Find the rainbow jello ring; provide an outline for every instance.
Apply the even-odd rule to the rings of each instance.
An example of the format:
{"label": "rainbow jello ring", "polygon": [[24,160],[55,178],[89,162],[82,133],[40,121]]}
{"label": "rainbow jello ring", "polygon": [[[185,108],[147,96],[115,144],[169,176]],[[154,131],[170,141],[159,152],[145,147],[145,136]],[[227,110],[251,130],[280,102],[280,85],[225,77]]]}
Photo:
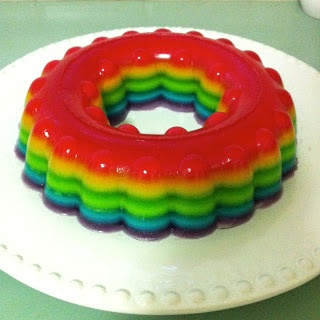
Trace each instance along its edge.
{"label": "rainbow jello ring", "polygon": [[[80,218],[95,226],[123,226],[127,230],[144,234],[152,234],[166,230],[184,230],[194,232],[210,229],[219,220],[245,217],[254,210],[255,201],[272,197],[280,191],[284,175],[294,168],[296,163],[295,110],[290,94],[284,89],[280,75],[273,69],[264,67],[256,52],[239,50],[227,39],[209,39],[198,32],[176,33],[166,29],[160,29],[153,32],[143,33],[131,31],[115,38],[98,38],[85,47],[74,47],[68,50],[62,59],[49,62],[44,68],[41,76],[32,82],[27,95],[25,108],[21,119],[18,149],[25,157],[24,173],[34,184],[43,185],[46,199],[58,206],[78,209]],[[193,104],[196,115],[203,119],[204,125],[199,129],[188,131],[181,127],[173,127],[161,134],[144,134],[131,124],[124,124],[117,127],[110,125],[108,118],[123,114],[130,104],[148,103],[160,97],[168,101],[184,105]]]}

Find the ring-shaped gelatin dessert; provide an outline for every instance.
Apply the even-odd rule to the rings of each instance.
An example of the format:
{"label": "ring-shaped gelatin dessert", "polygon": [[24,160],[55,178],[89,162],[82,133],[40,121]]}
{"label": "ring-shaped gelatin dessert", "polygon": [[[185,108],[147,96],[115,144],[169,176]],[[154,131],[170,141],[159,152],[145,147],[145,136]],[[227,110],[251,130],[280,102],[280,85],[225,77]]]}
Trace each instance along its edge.
{"label": "ring-shaped gelatin dessert", "polygon": [[[58,206],[78,209],[80,217],[94,226],[124,226],[127,230],[144,234],[153,234],[167,230],[184,230],[194,232],[210,229],[218,220],[241,218],[253,212],[255,201],[272,197],[280,191],[284,175],[296,166],[295,109],[290,95],[284,88],[280,75],[273,69],[264,67],[256,52],[239,50],[227,39],[208,39],[198,32],[176,33],[166,29],[160,29],[153,32],[143,33],[131,31],[115,38],[98,38],[85,47],[74,47],[68,50],[62,59],[49,62],[45,67],[41,76],[33,81],[29,89],[20,125],[18,148],[25,157],[25,176],[37,185],[43,185],[46,199]],[[204,124],[200,129],[189,131],[181,127],[172,127],[162,134],[150,134],[140,133],[138,128],[130,124],[111,126],[108,119],[122,115],[130,104],[148,103],[161,97],[170,102],[193,105],[197,116],[203,118]]]}

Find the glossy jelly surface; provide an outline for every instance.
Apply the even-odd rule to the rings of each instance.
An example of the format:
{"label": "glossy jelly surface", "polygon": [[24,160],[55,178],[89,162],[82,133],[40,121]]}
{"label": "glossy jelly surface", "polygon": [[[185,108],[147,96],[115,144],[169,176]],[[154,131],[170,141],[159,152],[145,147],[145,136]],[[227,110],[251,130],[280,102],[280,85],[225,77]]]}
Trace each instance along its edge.
{"label": "glossy jelly surface", "polygon": [[[291,96],[283,87],[280,75],[274,70],[263,66],[259,57],[255,52],[238,50],[228,39],[209,40],[196,31],[183,34],[162,29],[149,33],[128,32],[116,38],[99,38],[84,48],[77,47],[69,49],[62,59],[49,62],[45,67],[41,76],[33,81],[27,95],[25,108],[21,119],[18,148],[25,157],[25,174],[33,183],[44,186],[45,197],[56,205],[69,208],[77,208],[82,219],[96,226],[113,226],[122,225],[129,230],[144,234],[159,233],[172,229],[198,232],[212,228],[218,220],[241,218],[252,212],[255,201],[272,197],[281,190],[282,176],[294,168],[296,162],[295,111]],[[159,98],[186,106],[192,105],[197,116],[203,119],[204,125],[199,129],[190,131],[176,125],[161,134],[145,134],[128,122],[117,127],[110,125],[110,120],[125,113],[129,105],[147,104]]]}

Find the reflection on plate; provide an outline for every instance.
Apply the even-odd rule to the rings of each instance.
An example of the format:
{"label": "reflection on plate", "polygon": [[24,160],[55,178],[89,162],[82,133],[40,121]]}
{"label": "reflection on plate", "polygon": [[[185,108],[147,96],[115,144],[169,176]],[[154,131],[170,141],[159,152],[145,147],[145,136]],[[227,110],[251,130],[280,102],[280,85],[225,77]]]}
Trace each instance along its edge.
{"label": "reflection on plate", "polygon": [[[298,170],[285,182],[283,195],[278,201],[270,206],[258,209],[249,221],[235,228],[215,231],[211,235],[198,239],[185,239],[171,236],[160,241],[137,241],[121,232],[107,234],[92,231],[82,227],[74,217],[55,214],[44,205],[40,193],[28,188],[21,180],[23,162],[17,159],[14,151],[25,94],[30,82],[39,75],[45,63],[52,59],[61,58],[68,47],[87,44],[99,35],[112,36],[121,34],[124,30],[115,30],[66,40],[40,49],[22,58],[0,71],[0,81],[2,106],[5,110],[1,118],[0,190],[2,207],[0,218],[0,269],[33,288],[63,300],[103,310],[145,314],[173,314],[202,312],[229,308],[255,302],[282,293],[300,285],[320,274],[320,218],[317,201],[320,188],[320,176],[317,162],[320,157],[320,142],[318,130],[320,91],[320,73],[292,57],[267,46],[242,38],[210,31],[200,30],[204,35],[212,38],[225,37],[230,39],[240,48],[256,51],[262,59],[265,66],[276,68],[282,76],[286,87],[292,94],[298,114]],[[172,28],[177,31],[187,31],[181,28]]]}

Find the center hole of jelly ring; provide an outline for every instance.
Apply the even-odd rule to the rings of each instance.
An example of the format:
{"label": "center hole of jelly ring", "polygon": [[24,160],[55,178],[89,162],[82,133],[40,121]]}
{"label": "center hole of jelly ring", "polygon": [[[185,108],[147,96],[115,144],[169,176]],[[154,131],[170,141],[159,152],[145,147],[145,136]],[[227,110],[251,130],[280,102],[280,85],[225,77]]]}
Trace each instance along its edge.
{"label": "center hole of jelly ring", "polygon": [[188,131],[192,131],[201,128],[206,120],[216,111],[225,112],[222,100],[223,95],[226,90],[225,86],[221,81],[221,71],[218,66],[213,64],[204,69],[197,66],[193,61],[192,57],[183,51],[169,55],[164,58],[153,56],[142,50],[132,53],[132,61],[129,65],[119,66],[108,60],[101,61],[99,73],[100,77],[97,85],[100,92],[104,111],[108,118],[111,125],[116,127],[124,123],[135,126],[140,133],[153,134],[162,134],[172,127],[182,127]]}
{"label": "center hole of jelly ring", "polygon": [[110,124],[115,127],[120,127],[124,124],[129,124],[138,128],[139,132],[145,134],[163,134],[171,128],[176,127],[182,127],[187,131],[191,131],[199,129],[203,127],[204,121],[195,111],[194,105],[190,104],[174,103],[162,98],[158,98],[149,102],[143,103],[130,103],[122,113],[108,117]]}

